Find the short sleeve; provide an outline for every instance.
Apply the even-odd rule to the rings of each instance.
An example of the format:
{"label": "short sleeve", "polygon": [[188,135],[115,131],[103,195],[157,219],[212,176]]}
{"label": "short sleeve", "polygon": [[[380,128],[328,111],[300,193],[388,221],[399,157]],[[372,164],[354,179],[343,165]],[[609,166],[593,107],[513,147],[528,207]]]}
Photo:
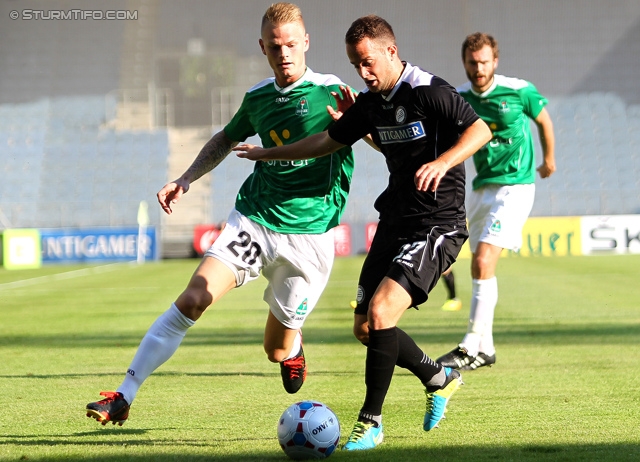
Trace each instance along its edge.
{"label": "short sleeve", "polygon": [[461,133],[473,124],[479,117],[469,103],[457,92],[455,88],[439,77],[434,77],[432,85],[427,87],[419,87],[422,91],[421,98],[425,107],[433,108],[434,116],[439,119],[443,119],[459,133]]}
{"label": "short sleeve", "polygon": [[357,97],[355,102],[329,130],[328,133],[333,140],[345,145],[350,146],[373,131],[373,127],[371,127],[366,116],[363,111],[363,96],[362,94]]}
{"label": "short sleeve", "polygon": [[248,94],[245,94],[242,104],[232,119],[224,128],[225,135],[231,140],[241,142],[256,134],[256,131],[251,122],[247,109],[249,105],[248,101]]}
{"label": "short sleeve", "polygon": [[542,96],[534,85],[528,82],[527,86],[520,90],[524,112],[529,118],[536,119],[544,107],[548,104],[548,100]]}

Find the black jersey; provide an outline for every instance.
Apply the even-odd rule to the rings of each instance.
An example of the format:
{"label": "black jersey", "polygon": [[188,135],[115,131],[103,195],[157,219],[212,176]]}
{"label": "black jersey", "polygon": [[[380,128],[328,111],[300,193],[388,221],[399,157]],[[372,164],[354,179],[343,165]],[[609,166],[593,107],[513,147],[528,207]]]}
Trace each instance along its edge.
{"label": "black jersey", "polygon": [[377,199],[374,206],[387,225],[400,226],[409,230],[446,223],[465,225],[465,169],[462,163],[447,172],[435,193],[417,191],[413,177],[421,166],[436,159],[450,148],[457,140],[462,132],[477,120],[478,116],[468,103],[444,80],[406,62],[405,69],[397,84],[388,96],[366,90],[359,94],[354,104],[329,131],[329,136],[340,144],[351,145],[369,133],[385,157],[389,172],[389,185]]}

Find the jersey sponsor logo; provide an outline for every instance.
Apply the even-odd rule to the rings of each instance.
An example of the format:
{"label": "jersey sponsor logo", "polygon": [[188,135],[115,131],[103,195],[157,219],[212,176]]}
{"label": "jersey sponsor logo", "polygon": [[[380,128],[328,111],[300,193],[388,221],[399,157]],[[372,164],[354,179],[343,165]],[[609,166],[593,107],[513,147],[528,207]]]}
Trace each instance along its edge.
{"label": "jersey sponsor logo", "polygon": [[301,167],[309,165],[309,160],[304,159],[302,160],[293,160],[289,161],[283,160],[275,160],[263,161],[269,166],[292,167]]}
{"label": "jersey sponsor logo", "polygon": [[488,144],[489,144],[489,146],[494,148],[499,146],[502,144],[511,145],[513,140],[512,141],[512,138],[505,139],[507,138],[494,137]]}
{"label": "jersey sponsor logo", "polygon": [[[271,138],[276,145],[281,147],[284,143],[278,134],[275,130],[271,130],[269,133]],[[290,134],[289,130],[285,129],[283,129],[281,134],[282,138],[286,140],[290,138]]]}
{"label": "jersey sponsor logo", "polygon": [[425,137],[426,135],[421,121],[411,123],[395,127],[377,127],[377,129],[381,144],[389,144],[407,142],[413,141]]}
{"label": "jersey sponsor logo", "polygon": [[309,104],[307,99],[303,97],[299,100],[297,104],[295,113],[299,116],[304,116],[308,114],[309,110]]}
{"label": "jersey sponsor logo", "polygon": [[288,102],[289,100],[289,98],[285,96],[280,96],[282,97],[278,97],[275,99],[275,103],[279,104],[283,104]]}
{"label": "jersey sponsor logo", "polygon": [[[290,161],[284,160],[274,160],[264,161],[268,166],[295,167],[305,166],[309,164],[309,160],[304,159],[302,160],[294,160]],[[291,132],[287,129],[283,129],[280,135],[274,130],[270,130],[269,134],[274,143],[278,146],[283,146],[284,144],[283,139],[288,140],[291,136]]]}
{"label": "jersey sponsor logo", "polygon": [[399,125],[405,122],[407,115],[407,113],[405,108],[401,106],[399,106],[396,110],[395,115],[396,121]]}
{"label": "jersey sponsor logo", "polygon": [[304,316],[306,314],[308,307],[308,300],[305,298],[296,311],[296,315],[300,316]]}

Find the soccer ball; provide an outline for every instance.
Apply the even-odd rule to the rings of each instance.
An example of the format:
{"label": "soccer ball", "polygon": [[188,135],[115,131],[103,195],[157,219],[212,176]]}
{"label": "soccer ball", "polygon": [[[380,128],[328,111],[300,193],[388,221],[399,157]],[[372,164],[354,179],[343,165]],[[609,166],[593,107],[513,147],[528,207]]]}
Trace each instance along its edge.
{"label": "soccer ball", "polygon": [[340,439],[340,425],[337,417],[330,408],[322,403],[314,401],[301,401],[293,404],[285,410],[279,420],[277,430],[279,443],[285,453],[291,458],[296,460],[311,459],[320,459],[328,457],[335,451]]}

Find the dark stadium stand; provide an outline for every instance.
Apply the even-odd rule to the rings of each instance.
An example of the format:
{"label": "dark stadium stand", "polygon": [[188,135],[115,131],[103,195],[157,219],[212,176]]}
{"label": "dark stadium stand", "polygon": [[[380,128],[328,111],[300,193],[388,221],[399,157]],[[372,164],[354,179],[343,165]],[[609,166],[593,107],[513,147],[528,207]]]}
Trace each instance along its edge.
{"label": "dark stadium stand", "polygon": [[[135,225],[140,200],[154,201],[156,189],[166,181],[168,142],[166,130],[119,132],[101,128],[105,118],[105,99],[100,96],[44,99],[36,103],[0,106],[0,140],[3,156],[3,180],[0,184],[0,207],[13,227],[59,227]],[[150,214],[152,224],[159,225],[159,211],[151,207]],[[13,123],[1,123],[9,118]]]}
{"label": "dark stadium stand", "polygon": [[[240,184],[254,165],[230,156],[203,182],[204,194],[189,206],[207,211],[166,221],[155,204],[155,192],[178,170],[182,170],[210,135],[210,123],[223,123],[233,109],[220,106],[220,79],[232,78],[231,100],[237,102],[247,88],[269,72],[257,46],[259,13],[253,4],[188,0],[179,4],[165,0],[115,0],[108,8],[136,11],[141,15],[137,21],[40,21],[10,20],[9,11],[26,7],[15,0],[0,3],[0,227],[57,227],[135,225],[139,201],[148,200],[151,223],[165,231],[181,222],[183,229],[173,235],[187,241],[191,224],[205,219],[216,224],[226,219]],[[501,73],[529,78],[550,100],[549,109],[556,130],[558,171],[548,180],[537,182],[537,197],[531,216],[557,216],[640,213],[640,102],[633,75],[638,75],[638,47],[640,43],[640,6],[627,1],[626,8],[612,9],[603,1],[590,2],[590,7],[577,10],[566,4],[518,2],[500,5],[503,21],[496,25],[491,3],[454,0],[423,19],[410,14],[419,1],[403,0],[398,4],[372,0],[368,6],[395,24],[405,59],[425,67],[456,85],[465,81],[459,58],[459,44],[466,33],[490,28],[501,43]],[[362,86],[343,54],[342,34],[350,21],[327,20],[327,12],[337,7],[346,18],[357,17],[363,9],[357,3],[300,1],[312,39],[308,59],[313,70],[336,73],[356,88]],[[359,227],[378,218],[371,204],[388,180],[383,157],[360,142],[355,147],[357,161],[352,191],[343,221]],[[203,45],[203,63],[219,63],[205,78],[209,85],[196,102],[185,95],[194,89],[181,73],[183,60],[193,40]],[[44,10],[77,8],[103,10],[103,1],[31,0],[28,8]],[[534,17],[542,16],[551,4],[556,14],[544,23],[513,21],[525,10]],[[232,56],[236,61],[219,80],[207,80]],[[452,10],[464,12],[465,21],[447,21]],[[246,21],[248,33],[236,34],[238,21]],[[187,133],[191,128],[203,133],[194,137]],[[468,178],[473,177],[473,166],[468,162]],[[516,22],[523,30],[512,30]]]}

